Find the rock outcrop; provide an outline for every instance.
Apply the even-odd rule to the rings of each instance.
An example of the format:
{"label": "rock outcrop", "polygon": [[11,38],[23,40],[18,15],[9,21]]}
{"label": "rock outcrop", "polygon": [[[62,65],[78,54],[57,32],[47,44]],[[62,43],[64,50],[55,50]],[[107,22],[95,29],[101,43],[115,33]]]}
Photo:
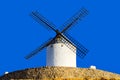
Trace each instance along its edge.
{"label": "rock outcrop", "polygon": [[119,74],[115,74],[113,73],[100,70],[87,68],[81,68],[65,67],[43,67],[39,68],[33,68],[22,70],[17,71],[9,73],[10,74],[6,74],[0,77],[0,80],[20,80],[18,79],[23,80],[108,80],[106,79],[113,80],[120,80],[120,76]]}

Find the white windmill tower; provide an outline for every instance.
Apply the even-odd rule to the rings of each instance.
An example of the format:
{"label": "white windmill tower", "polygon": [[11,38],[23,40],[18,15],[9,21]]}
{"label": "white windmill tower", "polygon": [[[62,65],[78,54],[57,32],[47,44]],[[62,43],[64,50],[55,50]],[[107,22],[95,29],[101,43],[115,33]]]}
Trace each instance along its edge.
{"label": "white windmill tower", "polygon": [[76,67],[76,54],[82,58],[88,53],[88,51],[85,47],[75,40],[69,35],[66,32],[68,29],[84,17],[88,14],[88,11],[84,8],[83,8],[79,11],[62,26],[63,30],[59,31],[59,30],[54,28],[57,27],[49,21],[39,13],[36,11],[31,13],[31,16],[39,23],[56,32],[56,36],[54,38],[50,39],[46,42],[44,43],[35,50],[30,53],[30,54],[25,57],[27,59],[28,59],[35,55],[40,51],[46,47],[47,47],[47,51],[45,52],[47,52],[46,61],[46,66],[59,66],[72,67]]}

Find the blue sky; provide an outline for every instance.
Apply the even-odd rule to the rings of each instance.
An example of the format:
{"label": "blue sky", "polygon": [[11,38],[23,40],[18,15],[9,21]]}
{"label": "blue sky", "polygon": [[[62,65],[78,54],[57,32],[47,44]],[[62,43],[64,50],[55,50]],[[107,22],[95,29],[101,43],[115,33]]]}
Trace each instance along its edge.
{"label": "blue sky", "polygon": [[49,20],[58,26],[57,28],[58,28],[68,19],[75,13],[83,6],[89,10],[89,15],[86,17],[81,21],[70,29],[68,32],[71,36],[85,46],[90,51],[84,59],[82,61],[78,56],[77,59],[77,66],[80,67],[88,67],[91,65],[95,65],[99,69],[116,73],[120,73],[120,19],[120,1],[118,0],[96,0],[92,1],[88,0],[58,0],[60,1],[54,0],[11,0],[13,1],[7,0],[1,0],[0,3],[0,75],[1,75],[6,71],[10,72],[27,68],[29,68],[45,66],[45,59],[46,51],[45,49],[39,53],[39,54],[28,60],[25,60],[24,57],[25,56],[45,41],[51,37],[54,37],[55,33],[53,31],[49,31],[45,28],[32,19],[29,15],[31,12],[36,10],[38,11]]}

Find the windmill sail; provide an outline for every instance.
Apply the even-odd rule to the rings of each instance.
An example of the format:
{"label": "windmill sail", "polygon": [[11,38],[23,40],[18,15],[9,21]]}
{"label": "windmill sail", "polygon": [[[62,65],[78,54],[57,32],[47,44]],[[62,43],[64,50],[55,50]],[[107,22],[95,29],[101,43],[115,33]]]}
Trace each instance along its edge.
{"label": "windmill sail", "polygon": [[[88,10],[84,8],[80,8],[82,9],[79,11],[72,17],[68,20],[61,26],[63,28],[60,32],[57,28],[56,30],[56,26],[44,17],[38,12],[36,11],[31,13],[32,18],[36,21],[44,26],[48,29],[53,30],[55,33],[56,31],[56,36],[54,38],[50,39],[44,43],[36,49],[30,53],[30,54],[25,57],[27,59],[28,59],[35,55],[39,53],[39,51],[43,50],[43,49],[51,44],[56,44],[56,40],[58,43],[60,39],[61,40],[60,42],[65,44],[69,49],[70,50],[71,50],[79,56],[82,58],[84,58],[84,57],[88,52],[88,48],[87,50],[84,46],[74,39],[68,34],[67,35],[67,30],[68,30],[73,26],[80,20],[86,16],[87,14],[88,16]],[[77,53],[76,53],[76,49],[77,49]]]}
{"label": "windmill sail", "polygon": [[82,8],[82,9],[78,11],[75,15],[65,22],[61,27],[65,28],[60,32],[63,33],[71,27],[75,25],[76,23],[87,15],[88,15],[88,10],[84,8]]}
{"label": "windmill sail", "polygon": [[72,43],[72,44],[76,46],[77,50],[77,55],[81,57],[82,58],[89,52],[88,49],[87,49],[80,43],[71,37],[69,34],[65,33],[64,34]]}
{"label": "windmill sail", "polygon": [[33,19],[44,26],[48,29],[51,29],[56,32],[55,26],[56,28],[55,24],[54,24],[41,15],[40,13],[36,11],[37,12],[32,12],[31,15]]}
{"label": "windmill sail", "polygon": [[52,40],[51,38],[45,42],[38,47],[38,48],[34,50],[24,58],[28,59],[37,54],[43,49],[49,45]]}

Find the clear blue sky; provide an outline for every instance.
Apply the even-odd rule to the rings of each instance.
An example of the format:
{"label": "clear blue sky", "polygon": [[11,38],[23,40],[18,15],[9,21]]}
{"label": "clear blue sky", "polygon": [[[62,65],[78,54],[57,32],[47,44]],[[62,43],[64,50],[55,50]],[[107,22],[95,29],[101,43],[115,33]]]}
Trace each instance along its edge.
{"label": "clear blue sky", "polygon": [[118,73],[120,74],[120,1],[118,0],[93,0],[95,1],[89,0],[38,0],[1,0],[0,3],[0,75],[4,73],[6,71],[10,72],[12,71],[19,70],[32,67],[38,67],[45,66],[45,59],[46,51],[45,49],[35,56],[29,60],[25,60],[24,57],[25,56],[45,41],[49,38],[54,36],[56,34],[52,31],[49,31],[32,19],[29,15],[31,12],[37,10],[49,20],[51,21],[59,27],[56,28],[58,28],[68,19],[83,6],[89,10],[89,15],[81,21],[75,26],[67,32],[73,37],[73,38],[77,40],[90,50],[86,57],[82,60],[81,59],[77,57],[77,66],[80,67],[88,67],[91,65],[95,65],[99,69],[101,69],[107,71]]}

